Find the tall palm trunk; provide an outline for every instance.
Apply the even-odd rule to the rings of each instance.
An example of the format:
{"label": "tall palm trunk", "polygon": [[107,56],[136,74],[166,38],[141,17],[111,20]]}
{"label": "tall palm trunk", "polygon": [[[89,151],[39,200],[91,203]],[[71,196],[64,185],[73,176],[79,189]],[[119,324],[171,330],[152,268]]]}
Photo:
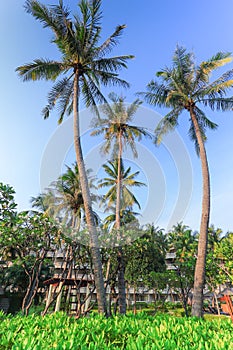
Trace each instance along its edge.
{"label": "tall palm trunk", "polygon": [[118,154],[118,172],[117,177],[116,202],[116,229],[118,229],[119,231],[121,224],[120,214],[121,204],[121,200],[122,182],[122,173],[121,169],[122,161],[122,146],[121,133],[120,131],[118,138],[118,143],[119,147]]}
{"label": "tall palm trunk", "polygon": [[103,276],[101,258],[98,239],[97,232],[93,215],[91,198],[88,183],[82,151],[80,139],[79,111],[79,94],[80,96],[79,87],[79,74],[76,70],[74,80],[74,86],[73,109],[73,114],[74,118],[73,122],[74,132],[74,143],[77,163],[80,176],[80,181],[82,193],[87,224],[90,236],[90,246],[94,269],[94,274],[96,289],[97,296],[98,308],[99,313],[107,315],[106,303],[106,299]]}
{"label": "tall palm trunk", "polygon": [[116,209],[116,229],[119,230],[117,234],[118,234],[118,245],[119,243],[118,252],[118,282],[119,304],[119,310],[120,314],[125,314],[126,312],[126,301],[125,280],[124,276],[125,268],[123,250],[120,244],[121,233],[120,232],[121,222],[120,215],[121,203],[122,181],[122,171],[121,167],[122,161],[122,144],[121,131],[118,137],[119,142],[118,161],[118,166],[117,187]]}
{"label": "tall palm trunk", "polygon": [[204,144],[203,140],[195,113],[191,106],[190,113],[191,119],[193,123],[199,147],[202,171],[203,190],[202,199],[202,212],[198,245],[198,252],[196,264],[195,268],[194,283],[193,299],[192,308],[192,316],[202,317],[203,313],[203,291],[205,283],[206,257],[207,253],[208,233],[209,220],[210,208],[210,183],[208,163]]}

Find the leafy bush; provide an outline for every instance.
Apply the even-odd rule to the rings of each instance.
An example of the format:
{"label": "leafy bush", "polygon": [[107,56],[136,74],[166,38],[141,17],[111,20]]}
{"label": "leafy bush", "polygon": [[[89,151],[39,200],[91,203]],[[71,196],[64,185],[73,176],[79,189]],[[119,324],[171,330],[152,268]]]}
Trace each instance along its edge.
{"label": "leafy bush", "polygon": [[200,350],[226,350],[231,348],[232,340],[232,332],[233,328],[230,319],[225,319],[217,318],[211,321],[200,320],[193,318],[178,318],[165,315],[161,315],[154,317],[139,313],[135,316],[131,314],[127,316],[119,316],[107,319],[97,315],[77,320],[62,313],[49,314],[44,317],[33,315],[26,317],[22,317],[18,315],[14,317],[0,313],[0,320],[1,324],[0,333],[0,349],[3,350],[11,349],[16,350],[63,349],[102,350],[117,349],[140,350],[149,350],[153,349],[166,350],[178,349],[187,350],[193,349]]}

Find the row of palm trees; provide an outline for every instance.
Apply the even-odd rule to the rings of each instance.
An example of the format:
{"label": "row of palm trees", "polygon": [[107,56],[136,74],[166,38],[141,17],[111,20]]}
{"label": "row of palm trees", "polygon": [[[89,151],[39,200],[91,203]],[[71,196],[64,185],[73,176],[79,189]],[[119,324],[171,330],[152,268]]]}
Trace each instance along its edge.
{"label": "row of palm trees", "polygon": [[[118,26],[113,33],[104,42],[100,43],[102,13],[101,8],[101,0],[80,0],[79,5],[79,14],[72,17],[68,8],[64,5],[62,0],[56,6],[46,6],[38,1],[32,0],[27,0],[25,6],[26,10],[45,27],[51,29],[54,35],[52,41],[57,47],[61,55],[61,60],[37,59],[16,69],[24,81],[45,79],[55,82],[48,96],[48,103],[43,112],[44,118],[48,118],[52,109],[57,105],[59,114],[59,124],[63,120],[65,113],[69,114],[73,113],[74,144],[87,225],[90,237],[90,244],[93,262],[99,312],[103,314],[107,313],[99,245],[87,174],[85,167],[80,136],[80,128],[79,111],[81,100],[88,107],[93,107],[98,119],[101,115],[97,104],[104,103],[107,119],[102,119],[99,125],[99,132],[103,133],[106,141],[105,150],[109,150],[113,137],[118,154],[118,174],[116,206],[116,228],[120,228],[120,199],[121,191],[120,170],[124,142],[134,148],[134,140],[143,136],[149,136],[145,129],[135,127],[125,128],[127,119],[124,121],[124,100],[115,96],[110,96],[113,107],[109,105],[108,101],[101,91],[101,86],[107,86],[129,87],[128,83],[119,77],[119,71],[123,68],[127,68],[127,62],[134,57],[130,55],[115,56],[110,57],[111,50],[116,46],[125,26]],[[194,286],[194,294],[192,310],[192,316],[202,317],[203,291],[205,279],[205,266],[210,206],[210,191],[209,170],[205,147],[206,133],[206,128],[215,129],[216,125],[208,119],[200,106],[208,107],[212,110],[220,110],[224,111],[233,109],[233,97],[226,97],[226,93],[233,85],[233,69],[227,72],[213,82],[210,81],[210,74],[216,69],[231,61],[231,54],[220,52],[208,60],[196,66],[193,54],[187,52],[183,47],[177,47],[172,60],[172,66],[157,73],[158,79],[151,81],[147,86],[146,92],[138,93],[149,105],[168,108],[168,112],[155,129],[156,142],[160,143],[164,134],[174,129],[178,124],[178,118],[183,111],[188,112],[190,125],[189,134],[194,143],[201,160],[203,181],[202,214]],[[123,265],[121,247],[119,247],[119,258],[120,266],[118,279],[122,282],[121,289],[124,294]],[[134,114],[140,102],[136,100],[127,111],[129,116]],[[125,313],[124,295],[121,299],[121,312]],[[116,115],[120,116],[118,121],[114,119]]]}
{"label": "row of palm trees", "polygon": [[[41,212],[58,222],[60,227],[66,228],[71,227],[73,231],[78,233],[83,229],[85,229],[86,221],[83,198],[80,183],[80,174],[76,163],[72,167],[66,166],[66,172],[55,181],[42,193],[35,197],[31,198],[32,207],[37,209]],[[104,206],[104,213],[109,213],[104,219],[100,218],[97,212],[93,212],[96,224],[109,231],[116,226],[116,204],[118,175],[118,161],[109,161],[102,166],[107,177],[100,179],[96,185],[97,179],[91,175],[91,170],[87,169],[89,185],[92,201],[100,209]],[[122,160],[120,174],[121,178],[122,188],[120,209],[120,217],[121,223],[126,224],[132,221],[136,221],[138,212],[133,211],[135,205],[140,209],[140,204],[131,188],[146,186],[143,182],[137,181],[137,177],[140,171],[132,172],[130,166],[126,168]],[[99,189],[107,188],[106,194],[97,194]]]}

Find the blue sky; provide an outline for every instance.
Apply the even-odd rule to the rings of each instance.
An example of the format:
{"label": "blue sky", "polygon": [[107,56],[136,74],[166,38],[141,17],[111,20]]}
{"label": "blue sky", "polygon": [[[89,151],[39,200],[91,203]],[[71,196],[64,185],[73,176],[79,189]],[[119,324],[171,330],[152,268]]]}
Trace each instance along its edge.
{"label": "blue sky", "polygon": [[[51,33],[45,29],[28,14],[24,10],[22,0],[0,1],[0,43],[1,47],[0,86],[1,94],[0,165],[0,180],[13,186],[16,192],[16,200],[21,211],[30,207],[29,200],[31,196],[36,196],[41,190],[41,166],[50,141],[59,130],[55,113],[45,122],[41,116],[41,111],[46,103],[46,97],[51,84],[43,82],[23,83],[17,76],[15,68],[36,58],[45,57],[55,59],[59,57],[56,47],[50,43]],[[144,90],[146,85],[154,76],[155,72],[170,64],[172,55],[177,44],[183,45],[189,50],[194,51],[198,62],[209,58],[218,51],[233,52],[233,37],[232,22],[233,4],[232,0],[224,0],[220,2],[215,0],[177,1],[167,0],[161,1],[103,0],[103,38],[112,33],[116,25],[121,24],[127,25],[119,45],[112,54],[135,54],[135,59],[130,62],[127,70],[120,75],[131,83],[131,89],[122,92],[129,103],[135,99],[135,92]],[[169,141],[159,149],[146,143],[140,144],[140,159],[134,161],[135,169],[142,169],[144,178],[151,179],[148,188],[142,196],[143,215],[144,219],[166,228],[172,217],[180,189],[179,181],[188,180],[183,178],[179,179],[179,167],[173,159],[178,151],[171,151]],[[218,130],[208,133],[208,141],[206,145],[210,168],[212,193],[210,222],[226,231],[233,230],[232,210],[233,204],[233,179],[232,175],[233,157],[233,113],[219,113],[207,111],[207,115],[219,125]],[[199,227],[201,207],[201,176],[200,165],[192,144],[187,135],[188,123],[187,114],[181,117],[178,133],[175,137],[180,137],[189,156],[192,170],[192,181],[187,181],[189,187],[192,183],[191,195],[185,206],[187,210],[179,214],[179,219],[194,229]],[[86,152],[96,154],[98,141],[89,141],[85,134]],[[146,118],[148,106],[144,106],[138,118]],[[151,160],[153,160],[154,177],[146,174],[150,167]],[[66,0],[66,4],[75,9],[78,1]],[[68,162],[73,162],[72,155],[67,154]],[[55,0],[48,0],[44,4],[55,4]],[[163,115],[164,111],[157,109],[153,112]],[[46,164],[48,170],[52,173],[51,164]],[[72,145],[72,135],[64,133],[69,138]],[[154,197],[155,205],[147,199]],[[224,68],[233,69],[233,63]],[[59,152],[59,143],[56,150]],[[130,159],[130,154],[125,156]]]}

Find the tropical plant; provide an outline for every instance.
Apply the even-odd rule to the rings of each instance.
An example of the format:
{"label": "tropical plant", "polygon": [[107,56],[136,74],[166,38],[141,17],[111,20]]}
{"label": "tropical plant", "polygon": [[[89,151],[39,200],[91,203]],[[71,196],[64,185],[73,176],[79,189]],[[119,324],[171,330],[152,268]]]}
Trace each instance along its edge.
{"label": "tropical plant", "polygon": [[50,199],[52,195],[53,194],[46,192],[42,192],[44,193],[40,193],[38,196],[34,197],[31,197],[30,201],[32,205],[32,208],[35,208],[40,211],[45,213],[46,212],[47,212],[50,206]]}
{"label": "tropical plant", "polygon": [[37,292],[41,278],[43,267],[49,251],[51,252],[60,245],[60,233],[56,226],[45,216],[42,213],[25,211],[18,214],[13,225],[10,229],[2,231],[0,237],[0,253],[9,248],[14,250],[15,254],[14,264],[22,267],[27,278],[27,285],[25,294],[22,305],[22,311],[27,315]]}
{"label": "tropical plant", "polygon": [[216,248],[215,252],[218,257],[219,261],[218,268],[223,271],[227,277],[227,280],[233,283],[233,258],[232,254],[233,248],[233,232],[227,232],[222,238],[217,247]]}
{"label": "tropical plant", "polygon": [[[15,202],[14,194],[15,196],[15,190],[9,184],[5,184],[1,182],[0,183],[0,239],[6,235],[7,236],[9,232],[11,232],[13,227],[17,220],[17,210],[16,212],[17,205]],[[4,246],[4,249],[1,249],[1,255],[2,259],[7,260],[9,256],[13,261],[15,258],[15,251],[12,247],[8,247]]]}
{"label": "tropical plant", "polygon": [[163,234],[161,229],[155,229],[151,230],[149,226],[148,229],[144,231],[141,231],[141,236],[125,248],[126,252],[126,270],[125,275],[129,285],[134,288],[134,312],[136,312],[136,297],[135,293],[137,288],[144,286],[144,288],[152,287],[151,280],[151,276],[158,272],[163,272],[166,270],[165,259],[165,252],[161,248],[159,243],[161,238],[161,234]]}
{"label": "tropical plant", "polygon": [[142,349],[147,350],[156,349],[185,350],[189,349],[196,350],[204,349],[221,350],[230,350],[232,347],[232,330],[231,321],[224,318],[209,320],[200,320],[164,315],[150,316],[145,313],[139,313],[135,316],[131,314],[126,317],[114,317],[105,319],[96,315],[92,315],[87,318],[76,319],[63,313],[50,314],[43,317],[33,314],[26,318],[19,315],[14,316],[10,315],[6,315],[0,312],[1,325],[0,332],[0,345],[1,349],[9,349],[13,348],[24,349],[51,349],[58,350],[62,348],[69,349],[101,349],[116,350],[120,349],[131,350],[137,350]]}
{"label": "tropical plant", "polygon": [[197,234],[192,232],[192,230],[181,222],[173,226],[171,230],[168,234],[168,240],[169,252],[174,254],[174,257],[171,262],[172,267],[170,277],[170,281],[169,285],[180,297],[186,316],[189,316],[188,305],[188,300],[190,296],[190,293],[193,287],[194,279],[194,273],[196,260],[197,250]]}
{"label": "tropical plant", "polygon": [[[120,215],[123,186],[122,181],[122,161],[123,151],[125,147],[130,146],[134,156],[137,157],[137,153],[135,141],[140,141],[143,136],[152,138],[151,137],[150,133],[144,128],[132,124],[133,118],[142,102],[137,99],[129,105],[125,104],[125,98],[118,96],[114,93],[109,94],[109,98],[112,103],[111,105],[107,104],[103,105],[101,109],[102,112],[107,118],[96,118],[93,122],[93,127],[96,129],[90,134],[93,136],[103,134],[105,142],[102,148],[102,151],[107,154],[112,149],[112,159],[111,164],[113,169],[113,164],[117,165],[117,176],[116,189],[114,189],[116,206],[116,227],[120,228]],[[112,170],[116,173],[116,168]]]}
{"label": "tropical plant", "polygon": [[193,54],[187,52],[185,48],[178,46],[175,51],[172,62],[173,64],[171,68],[166,67],[165,69],[156,73],[157,77],[162,81],[152,80],[147,86],[147,91],[139,94],[144,97],[145,101],[154,106],[166,107],[171,109],[159,123],[155,130],[157,143],[160,143],[164,134],[178,126],[178,118],[183,111],[187,111],[189,115],[190,128],[189,129],[189,135],[194,142],[201,161],[203,185],[202,210],[198,251],[195,273],[192,311],[192,315],[202,317],[203,295],[203,291],[205,280],[205,269],[210,207],[210,188],[209,169],[205,146],[207,128],[215,130],[217,125],[209,119],[200,107],[201,104],[213,110],[222,111],[232,110],[233,106],[233,97],[226,97],[226,94],[233,85],[233,70],[228,71],[212,82],[210,80],[210,76],[213,71],[231,61],[233,57],[228,53],[219,52],[208,60],[196,65]]}
{"label": "tropical plant", "polygon": [[101,6],[101,0],[80,0],[79,5],[80,15],[75,15],[72,20],[69,9],[60,0],[58,5],[47,6],[35,0],[27,0],[25,7],[28,12],[46,28],[51,29],[54,34],[52,41],[57,47],[61,55],[61,60],[37,59],[31,63],[20,66],[16,70],[24,81],[45,79],[54,81],[62,75],[61,79],[55,82],[48,96],[48,104],[42,112],[45,119],[49,117],[51,111],[58,105],[60,124],[63,120],[65,113],[70,114],[73,110],[73,118],[74,144],[77,164],[79,169],[82,191],[87,223],[90,236],[90,243],[94,267],[94,271],[99,312],[106,313],[105,293],[98,239],[92,210],[91,199],[81,146],[79,121],[80,117],[79,110],[80,98],[83,97],[84,104],[88,107],[93,107],[98,114],[97,103],[105,103],[106,100],[100,89],[101,83],[105,86],[112,85],[128,87],[128,83],[118,77],[119,69],[127,67],[127,61],[134,56],[129,55],[109,57],[110,52],[117,43],[125,25],[119,25],[111,36],[106,39],[103,43],[99,44],[101,33],[101,21],[102,17]]}
{"label": "tropical plant", "polygon": [[[133,209],[127,208],[129,209],[123,209],[120,211],[120,215],[121,223],[126,230],[131,228],[134,226],[139,227],[139,222],[137,218],[138,215],[140,215],[139,213],[132,210]],[[112,212],[104,218],[103,224],[103,228],[106,229],[110,230],[113,229],[113,234],[114,232],[114,226],[116,222],[116,218],[115,207],[111,207],[110,209]]]}
{"label": "tropical plant", "polygon": [[[150,133],[145,128],[136,126],[132,124],[133,118],[142,102],[137,99],[127,107],[124,97],[120,97],[113,93],[112,93],[108,96],[113,105],[104,104],[101,109],[102,113],[107,117],[103,118],[96,118],[93,123],[95,129],[91,134],[92,136],[103,134],[105,142],[102,149],[106,154],[113,148],[113,159],[117,159],[117,175],[116,192],[115,219],[116,221],[115,228],[120,231],[121,223],[121,204],[123,187],[122,186],[122,162],[123,148],[129,145],[135,157],[137,156],[137,152],[135,142],[136,140],[141,141],[142,136],[151,137]],[[124,265],[122,249],[119,245],[118,254],[119,252],[119,272],[118,276],[119,290],[119,305],[120,313],[126,313],[126,301],[124,275]]]}
{"label": "tropical plant", "polygon": [[16,217],[16,212],[17,204],[15,203],[14,196],[15,192],[13,188],[8,184],[4,184],[0,181],[0,230],[2,230],[7,227],[11,226],[11,225],[14,221],[15,215]]}
{"label": "tropical plant", "polygon": [[231,235],[228,232],[225,236],[220,228],[215,228],[213,224],[209,228],[209,236],[207,253],[206,266],[206,283],[213,296],[212,306],[215,305],[218,312],[220,314],[219,302],[217,296],[218,292],[218,288],[220,285],[222,290],[224,285],[231,285],[233,280],[233,269],[228,267],[233,267],[232,250],[233,246],[231,240],[229,239]]}
{"label": "tropical plant", "polygon": [[[125,210],[130,207],[130,208],[136,205],[141,210],[140,204],[137,199],[133,193],[130,189],[132,187],[141,187],[146,185],[141,182],[136,180],[136,178],[139,174],[139,170],[133,173],[132,174],[130,165],[126,170],[122,159],[121,162],[120,174],[121,178],[121,189],[120,206],[121,210]],[[99,181],[99,188],[110,187],[108,191],[104,196],[102,202],[106,204],[106,210],[111,207],[115,205],[117,196],[118,174],[118,159],[112,160],[114,161],[109,161],[103,165],[104,170],[108,177],[105,177]]]}

